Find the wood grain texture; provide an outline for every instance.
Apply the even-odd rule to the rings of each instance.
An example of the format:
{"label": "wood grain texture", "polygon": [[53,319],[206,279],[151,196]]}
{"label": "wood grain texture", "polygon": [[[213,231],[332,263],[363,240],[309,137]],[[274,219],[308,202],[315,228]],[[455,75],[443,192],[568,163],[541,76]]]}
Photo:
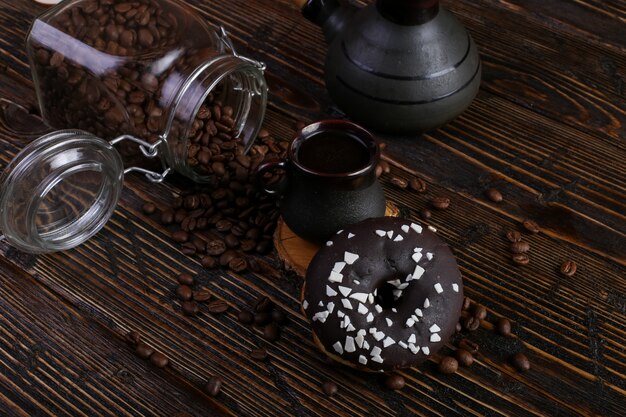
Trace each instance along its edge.
{"label": "wood grain texture", "polygon": [[[429,222],[455,251],[468,295],[488,308],[488,320],[470,337],[481,345],[477,363],[450,376],[438,374],[435,367],[448,348],[419,368],[402,371],[408,385],[399,393],[385,390],[377,377],[327,363],[312,343],[310,330],[298,307],[301,279],[282,270],[275,255],[258,259],[262,272],[237,274],[221,270],[203,270],[197,259],[185,257],[170,236],[172,230],[140,212],[146,199],[164,208],[190,182],[175,176],[159,187],[148,183],[140,176],[129,176],[118,209],[107,226],[90,241],[71,251],[37,257],[20,253],[0,242],[0,264],[0,416],[119,415],[175,415],[300,416],[363,415],[379,416],[622,415],[626,402],[626,163],[624,82],[626,78],[625,1],[443,1],[469,29],[480,48],[485,76],[477,99],[466,113],[446,126],[419,138],[385,138],[393,176],[421,176],[429,185],[425,195],[394,188],[386,175],[382,180],[388,197],[413,218],[438,194],[452,198],[451,209],[434,212]],[[242,53],[267,62],[271,94],[265,126],[279,139],[290,140],[295,120],[309,121],[342,115],[331,103],[322,82],[325,47],[320,29],[305,21],[291,0],[187,1],[212,23],[224,25]],[[32,18],[45,9],[32,1],[14,2],[0,0],[0,96],[31,109],[36,107],[23,41]],[[278,343],[266,343],[259,328],[240,325],[236,313],[262,294],[271,297],[290,320]],[[196,273],[198,283],[230,306],[226,313],[212,316],[203,305],[198,318],[183,317],[175,293],[177,272]],[[4,166],[42,128],[24,114],[2,112],[0,119],[0,163]],[[504,235],[508,229],[520,230],[524,218],[536,219],[543,232],[523,237],[531,244],[529,266],[519,268],[511,264]],[[122,337],[131,329],[171,359],[171,366],[162,371],[137,358]],[[532,370],[518,374],[507,361],[509,354],[524,350],[532,362]],[[224,388],[216,399],[202,393],[202,385],[211,374],[224,377]],[[492,323],[502,315],[512,319],[514,338],[495,335]],[[579,269],[573,277],[562,277],[557,270],[566,259],[576,260]],[[339,383],[339,394],[326,398],[319,385],[328,379]],[[504,193],[504,202],[495,204],[483,196],[488,187],[496,187]],[[258,346],[266,347],[270,357],[262,363],[247,356]]]}

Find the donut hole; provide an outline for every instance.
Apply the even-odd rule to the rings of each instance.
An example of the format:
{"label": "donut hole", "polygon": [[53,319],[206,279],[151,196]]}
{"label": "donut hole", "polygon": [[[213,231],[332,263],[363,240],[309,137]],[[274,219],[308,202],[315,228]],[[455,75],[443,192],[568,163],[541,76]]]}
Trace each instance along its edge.
{"label": "donut hole", "polygon": [[377,294],[375,298],[376,303],[382,307],[385,310],[391,309],[397,305],[402,296],[401,293],[397,299],[394,293],[396,287],[388,282],[386,282],[377,288]]}

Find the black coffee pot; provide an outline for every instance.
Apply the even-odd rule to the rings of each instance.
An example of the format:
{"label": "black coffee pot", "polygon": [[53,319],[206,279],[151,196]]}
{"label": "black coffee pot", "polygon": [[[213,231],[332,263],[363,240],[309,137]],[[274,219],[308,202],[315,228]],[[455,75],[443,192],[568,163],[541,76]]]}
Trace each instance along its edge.
{"label": "black coffee pot", "polygon": [[468,32],[454,16],[439,5],[437,0],[379,0],[364,8],[342,3],[338,0],[294,0],[301,8],[305,17],[322,27],[329,46],[325,70],[326,86],[333,100],[350,118],[367,127],[384,133],[413,135],[441,126],[461,113],[470,105],[478,90],[481,77],[481,65],[476,46]]}

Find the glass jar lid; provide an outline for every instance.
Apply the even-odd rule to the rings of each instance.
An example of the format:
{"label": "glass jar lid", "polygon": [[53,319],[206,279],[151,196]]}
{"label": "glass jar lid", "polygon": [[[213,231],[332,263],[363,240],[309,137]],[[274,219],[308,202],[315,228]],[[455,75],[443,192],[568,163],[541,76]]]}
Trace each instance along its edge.
{"label": "glass jar lid", "polygon": [[84,242],[98,232],[110,218],[118,202],[123,184],[124,168],[120,155],[111,144],[87,132],[76,130],[62,130],[45,135],[28,144],[6,167],[0,179],[0,229],[9,243],[20,250],[32,253],[44,253],[70,249]]}

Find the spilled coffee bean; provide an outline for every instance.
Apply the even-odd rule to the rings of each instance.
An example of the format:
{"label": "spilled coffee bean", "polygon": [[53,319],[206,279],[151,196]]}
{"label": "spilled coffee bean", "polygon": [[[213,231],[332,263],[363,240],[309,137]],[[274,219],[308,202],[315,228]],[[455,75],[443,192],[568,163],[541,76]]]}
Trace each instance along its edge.
{"label": "spilled coffee bean", "polygon": [[384,383],[387,388],[391,390],[401,390],[405,385],[405,379],[403,376],[394,373],[389,375],[385,377]]}
{"label": "spilled coffee bean", "polygon": [[338,388],[337,384],[331,381],[327,381],[322,384],[322,389],[325,394],[329,397],[331,397],[337,394],[338,390]]}
{"label": "spilled coffee bean", "polygon": [[531,366],[530,367],[530,362],[526,356],[522,353],[516,353],[510,358],[511,362],[512,365],[520,372],[524,372],[529,370]]}
{"label": "spilled coffee bean", "polygon": [[455,373],[458,369],[458,362],[455,358],[448,356],[442,359],[439,364],[438,367],[439,372],[443,374],[451,374]]}
{"label": "spilled coffee bean", "polygon": [[563,276],[570,277],[574,276],[576,272],[577,268],[576,262],[569,260],[563,263],[560,268],[560,272]]}
{"label": "spilled coffee bean", "polygon": [[213,314],[220,314],[225,312],[228,310],[229,306],[225,301],[221,300],[217,300],[212,302],[207,305],[208,309],[209,312]]}

